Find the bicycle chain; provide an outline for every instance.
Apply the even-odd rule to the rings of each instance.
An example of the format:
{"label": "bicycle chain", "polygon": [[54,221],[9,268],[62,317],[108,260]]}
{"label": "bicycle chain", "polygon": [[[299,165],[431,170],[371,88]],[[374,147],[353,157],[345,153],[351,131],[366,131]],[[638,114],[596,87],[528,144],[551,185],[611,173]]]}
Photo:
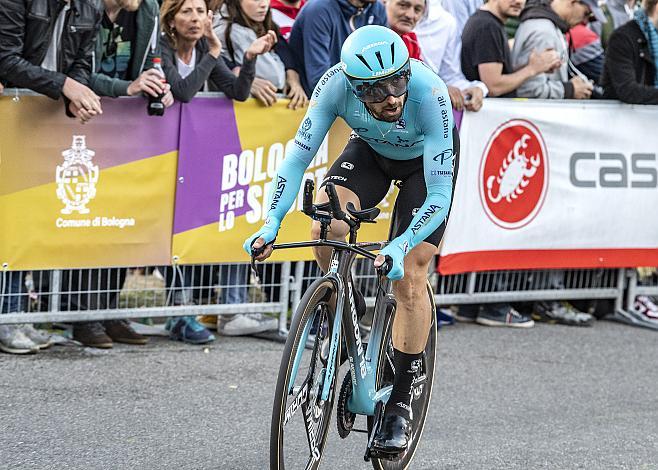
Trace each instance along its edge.
{"label": "bicycle chain", "polygon": [[347,410],[347,404],[352,392],[352,382],[350,373],[348,372],[344,378],[339,395],[337,406],[337,428],[339,436],[344,439],[349,435],[353,428],[356,416],[357,415]]}

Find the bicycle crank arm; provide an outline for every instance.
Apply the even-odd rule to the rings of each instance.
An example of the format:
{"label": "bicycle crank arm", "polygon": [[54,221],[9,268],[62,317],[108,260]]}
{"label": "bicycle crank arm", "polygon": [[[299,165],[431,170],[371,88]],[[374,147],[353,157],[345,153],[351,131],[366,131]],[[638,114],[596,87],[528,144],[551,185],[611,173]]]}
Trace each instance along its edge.
{"label": "bicycle crank arm", "polygon": [[383,415],[383,407],[384,403],[381,401],[377,401],[375,408],[374,420],[374,424],[372,428],[372,432],[369,437],[366,450],[364,456],[364,461],[369,462],[371,457],[371,451],[374,438],[378,431],[381,424],[382,419]]}

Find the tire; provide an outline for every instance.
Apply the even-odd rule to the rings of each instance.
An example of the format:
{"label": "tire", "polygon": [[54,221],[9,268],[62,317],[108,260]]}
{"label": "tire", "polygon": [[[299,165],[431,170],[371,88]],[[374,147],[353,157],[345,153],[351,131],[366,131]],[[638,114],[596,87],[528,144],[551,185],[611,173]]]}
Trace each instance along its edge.
{"label": "tire", "polygon": [[[373,458],[371,461],[374,469],[379,470],[407,470],[414,456],[421,438],[430,402],[433,383],[437,338],[436,308],[431,287],[428,282],[427,291],[430,298],[431,312],[431,323],[426,346],[424,351],[423,362],[419,376],[425,374],[426,379],[423,383],[415,385],[413,389],[412,409],[414,418],[412,422],[412,435],[407,449],[397,460],[390,460]],[[391,366],[393,353],[391,334],[394,315],[390,315],[385,328],[382,343],[382,353],[379,357],[376,378],[376,390],[393,383],[393,370]],[[369,436],[372,431],[373,419],[369,416],[368,423]]]}
{"label": "tire", "polygon": [[[270,470],[278,470],[317,469],[320,463],[330,425],[340,358],[340,340],[336,353],[333,378],[328,399],[323,404],[320,399],[326,362],[323,352],[322,343],[327,338],[331,338],[334,315],[334,311],[327,303],[335,291],[334,284],[327,279],[317,279],[306,291],[293,318],[282,356],[274,399],[270,438]],[[319,324],[312,348],[307,350],[304,332],[306,328],[310,328],[315,320]],[[300,364],[290,393],[294,362],[299,353]],[[309,436],[309,425],[314,430],[312,440]],[[324,351],[327,356],[328,347]]]}

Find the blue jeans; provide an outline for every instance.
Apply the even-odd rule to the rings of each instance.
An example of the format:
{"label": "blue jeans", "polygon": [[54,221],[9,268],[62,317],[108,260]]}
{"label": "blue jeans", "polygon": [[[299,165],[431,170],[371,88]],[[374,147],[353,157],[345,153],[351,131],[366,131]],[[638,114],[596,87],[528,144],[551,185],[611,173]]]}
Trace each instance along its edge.
{"label": "blue jeans", "polygon": [[23,294],[24,296],[23,281],[24,273],[19,271],[20,272],[4,272],[0,273],[0,313],[4,314],[9,313],[18,312],[23,310]]}
{"label": "blue jeans", "polygon": [[229,265],[222,265],[220,268],[220,284],[222,288],[220,303],[227,304],[234,304],[247,303],[247,288],[249,268],[248,264],[233,264]]}

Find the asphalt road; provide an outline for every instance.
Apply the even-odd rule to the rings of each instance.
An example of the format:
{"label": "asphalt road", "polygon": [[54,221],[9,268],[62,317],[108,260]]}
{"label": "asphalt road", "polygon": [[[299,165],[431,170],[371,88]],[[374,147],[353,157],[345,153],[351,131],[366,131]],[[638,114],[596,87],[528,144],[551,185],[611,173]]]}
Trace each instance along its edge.
{"label": "asphalt road", "polygon": [[[207,349],[155,338],[145,347],[118,346],[106,352],[61,345],[32,357],[0,356],[0,469],[268,469],[269,425],[274,388],[282,344],[251,338],[220,338]],[[543,325],[524,331],[461,325],[443,328],[439,334],[440,350],[432,404],[423,440],[412,469],[658,469],[658,333],[606,321],[587,329]],[[333,425],[322,469],[368,469],[362,458],[366,438],[357,434],[340,441]]]}

